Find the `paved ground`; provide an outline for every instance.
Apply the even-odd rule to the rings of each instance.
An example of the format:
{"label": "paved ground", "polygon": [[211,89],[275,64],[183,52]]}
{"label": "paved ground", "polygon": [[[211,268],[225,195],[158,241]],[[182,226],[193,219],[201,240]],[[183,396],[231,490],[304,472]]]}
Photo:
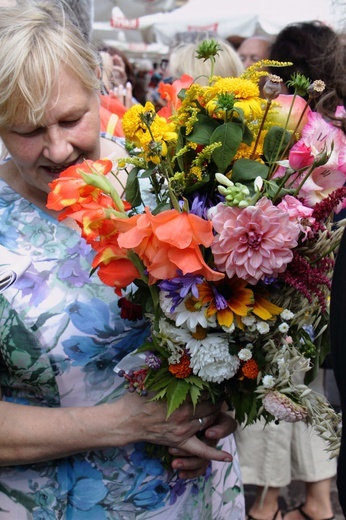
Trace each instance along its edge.
{"label": "paved ground", "polygon": [[[291,483],[289,487],[281,489],[280,503],[280,507],[283,512],[304,502],[304,485],[300,482],[296,481]],[[343,514],[339,503],[338,496],[336,488],[335,478],[332,483],[332,490],[331,495],[334,512],[336,520],[344,520],[345,518]],[[253,502],[255,495],[255,486],[245,486],[245,491],[246,505],[248,509]]]}

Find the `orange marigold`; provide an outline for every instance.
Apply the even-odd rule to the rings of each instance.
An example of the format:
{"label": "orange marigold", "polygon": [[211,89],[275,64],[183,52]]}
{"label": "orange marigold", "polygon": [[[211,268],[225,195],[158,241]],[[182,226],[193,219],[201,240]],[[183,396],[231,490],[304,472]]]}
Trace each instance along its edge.
{"label": "orange marigold", "polygon": [[256,379],[259,372],[259,368],[257,362],[253,359],[249,359],[241,367],[243,375],[249,379]]}
{"label": "orange marigold", "polygon": [[185,352],[181,357],[179,363],[175,364],[170,364],[169,366],[169,370],[176,378],[180,378],[182,379],[188,377],[192,372],[192,370],[190,366],[190,360],[187,354]]}

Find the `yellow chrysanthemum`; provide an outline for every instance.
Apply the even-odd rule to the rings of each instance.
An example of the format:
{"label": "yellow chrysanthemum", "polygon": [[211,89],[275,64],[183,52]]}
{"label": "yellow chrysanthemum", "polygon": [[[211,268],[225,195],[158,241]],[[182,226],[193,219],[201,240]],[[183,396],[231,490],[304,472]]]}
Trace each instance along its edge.
{"label": "yellow chrysanthemum", "polygon": [[258,84],[247,79],[232,77],[220,78],[212,85],[205,89],[204,98],[206,102],[206,108],[210,114],[214,113],[217,102],[217,97],[221,94],[233,94],[236,100],[234,106],[243,110],[245,118],[250,119],[256,119],[261,117],[262,113],[262,102],[259,89]]}
{"label": "yellow chrysanthemum", "polygon": [[148,101],[144,106],[140,104],[136,104],[127,110],[124,115],[122,121],[122,125],[125,137],[132,141],[136,138],[138,131],[143,131],[147,129],[146,125],[141,119],[141,115],[147,112],[151,112],[155,113],[155,108],[153,104]]}
{"label": "yellow chrysanthemum", "polygon": [[[135,105],[128,110],[124,115],[123,120],[123,128],[125,137],[132,142],[142,150],[142,155],[157,165],[160,161],[160,157],[167,155],[167,142],[176,141],[178,136],[176,132],[174,123],[168,123],[166,119],[157,115],[152,103],[147,102],[144,107],[141,105]],[[156,151],[153,143],[158,144]],[[147,118],[148,122],[144,122]]]}

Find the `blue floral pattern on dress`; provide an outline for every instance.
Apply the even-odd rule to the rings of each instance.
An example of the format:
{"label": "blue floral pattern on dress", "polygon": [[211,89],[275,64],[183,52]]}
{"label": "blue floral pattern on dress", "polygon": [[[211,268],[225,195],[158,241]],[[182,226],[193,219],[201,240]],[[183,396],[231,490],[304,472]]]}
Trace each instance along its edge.
{"label": "blue floral pattern on dress", "polygon": [[[0,383],[4,400],[29,406],[63,407],[68,406],[91,406],[119,398],[124,391],[123,380],[114,371],[114,367],[127,355],[141,345],[148,334],[148,325],[145,321],[133,323],[122,320],[114,291],[101,283],[96,274],[90,275],[93,252],[76,231],[58,222],[22,198],[0,180],[0,245],[15,254],[30,256],[32,263],[24,275],[0,296]],[[232,464],[211,463],[205,476],[189,481],[179,479],[175,472],[166,470],[159,459],[149,455],[145,442],[125,447],[91,451],[45,463],[0,468],[0,520],[51,520],[55,519],[78,520],[130,520],[134,519],[183,520],[239,520],[244,517],[244,500],[237,457]],[[224,440],[225,448],[235,453],[233,437]]]}

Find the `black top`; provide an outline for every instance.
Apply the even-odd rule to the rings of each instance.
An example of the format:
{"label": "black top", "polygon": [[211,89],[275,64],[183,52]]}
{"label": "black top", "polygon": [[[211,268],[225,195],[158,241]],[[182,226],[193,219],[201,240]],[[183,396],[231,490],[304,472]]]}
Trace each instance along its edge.
{"label": "black top", "polygon": [[332,284],[331,297],[330,320],[331,353],[336,382],[339,389],[343,424],[342,433],[341,448],[338,463],[337,484],[339,495],[339,499],[343,512],[346,518],[346,229],[342,238],[335,265]]}

